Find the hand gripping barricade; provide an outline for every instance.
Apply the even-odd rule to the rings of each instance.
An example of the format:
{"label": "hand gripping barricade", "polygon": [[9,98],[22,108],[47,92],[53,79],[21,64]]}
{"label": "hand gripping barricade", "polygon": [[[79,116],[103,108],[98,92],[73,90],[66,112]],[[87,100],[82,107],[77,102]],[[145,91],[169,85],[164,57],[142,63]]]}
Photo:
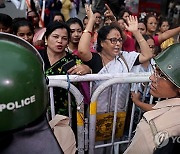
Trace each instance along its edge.
{"label": "hand gripping barricade", "polygon": [[25,154],[32,153],[55,154],[63,153],[57,141],[52,132],[46,119],[46,109],[48,101],[48,92],[47,88],[46,81],[43,69],[44,65],[42,60],[37,51],[34,47],[25,41],[13,35],[4,33],[0,33],[0,153],[5,154],[14,153],[12,154],[27,153]]}

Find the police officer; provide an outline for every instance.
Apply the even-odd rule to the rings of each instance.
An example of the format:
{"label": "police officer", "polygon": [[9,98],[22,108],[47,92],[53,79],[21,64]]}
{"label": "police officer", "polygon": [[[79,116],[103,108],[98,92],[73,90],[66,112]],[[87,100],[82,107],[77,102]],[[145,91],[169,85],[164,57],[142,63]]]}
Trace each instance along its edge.
{"label": "police officer", "polygon": [[0,153],[3,154],[33,154],[61,154],[62,152],[60,147],[53,133],[50,128],[47,120],[45,114],[48,101],[48,94],[46,81],[43,69],[44,65],[42,60],[36,49],[27,42],[13,35],[5,33],[0,33]]}
{"label": "police officer", "polygon": [[[180,43],[171,46],[161,53],[156,57],[155,56],[156,67],[154,71],[154,74],[150,76],[151,84],[151,88],[150,92],[154,97],[163,98],[170,98],[167,100],[159,101],[153,108],[153,110],[145,113],[139,124],[137,126],[136,133],[130,145],[125,152],[125,154],[150,154],[155,153],[171,154],[180,153],[179,148],[180,150],[180,137],[179,139],[180,133],[180,92]],[[178,146],[177,145],[178,142]]]}

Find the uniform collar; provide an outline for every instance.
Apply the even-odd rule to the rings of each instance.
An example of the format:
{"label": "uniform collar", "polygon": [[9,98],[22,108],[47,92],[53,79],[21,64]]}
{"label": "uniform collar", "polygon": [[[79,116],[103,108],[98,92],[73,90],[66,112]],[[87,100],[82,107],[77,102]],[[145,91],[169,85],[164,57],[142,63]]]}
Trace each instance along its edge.
{"label": "uniform collar", "polygon": [[169,110],[173,107],[175,106],[179,106],[180,108],[180,98],[174,98],[170,99],[157,102],[157,104],[152,108],[155,109],[144,113],[143,117],[145,118],[148,123],[149,123],[149,121],[163,114]]}
{"label": "uniform collar", "polygon": [[158,109],[168,107],[176,106],[180,106],[180,98],[173,98],[171,99],[165,100],[157,102],[157,104],[152,108],[154,109]]}

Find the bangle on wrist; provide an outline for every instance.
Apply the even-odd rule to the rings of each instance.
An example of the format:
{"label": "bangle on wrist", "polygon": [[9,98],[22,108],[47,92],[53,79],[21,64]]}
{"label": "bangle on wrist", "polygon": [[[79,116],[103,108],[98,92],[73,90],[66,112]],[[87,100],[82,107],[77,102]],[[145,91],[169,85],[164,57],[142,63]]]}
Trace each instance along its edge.
{"label": "bangle on wrist", "polygon": [[140,43],[146,40],[144,39],[142,39],[137,42]]}
{"label": "bangle on wrist", "polygon": [[89,33],[92,37],[93,33],[92,32],[85,29],[83,32],[84,33]]}

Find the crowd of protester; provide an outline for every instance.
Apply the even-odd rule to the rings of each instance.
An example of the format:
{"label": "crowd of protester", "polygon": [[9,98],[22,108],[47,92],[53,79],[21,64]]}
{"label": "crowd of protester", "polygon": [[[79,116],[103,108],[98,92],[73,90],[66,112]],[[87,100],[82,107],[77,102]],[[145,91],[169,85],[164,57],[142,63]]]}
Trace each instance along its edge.
{"label": "crowd of protester", "polygon": [[[46,5],[44,25],[41,23],[40,16],[41,9],[37,10],[36,7],[28,8],[25,19],[20,17],[12,19],[9,15],[0,13],[0,32],[11,33],[25,40],[34,46],[39,52],[45,64],[45,75],[63,75],[70,74],[83,75],[92,73],[97,74],[109,74],[135,72],[153,72],[153,67],[155,64],[153,58],[170,46],[175,43],[179,43],[177,37],[180,32],[180,28],[179,26],[171,28],[172,24],[168,18],[156,15],[152,12],[146,13],[143,19],[133,16],[131,12],[126,8],[120,11],[119,14],[113,12],[107,4],[105,5],[106,9],[103,13],[98,10],[93,11],[91,6],[85,5],[86,15],[81,22],[81,20],[77,18],[77,9],[72,16],[72,13],[73,4],[77,5],[75,1],[65,0],[60,1],[52,0]],[[55,110],[56,114],[69,115],[68,110],[68,93],[66,90],[59,88],[54,88]],[[111,100],[110,111],[113,111],[114,103],[113,98],[115,97],[113,91],[117,91],[117,83],[105,91],[100,95],[98,103],[98,112],[101,113],[108,112],[105,102],[109,103],[108,100]],[[140,101],[142,96],[142,83],[138,87],[139,93],[132,92],[132,99],[137,106],[145,111],[151,110],[154,105],[150,105]],[[124,110],[125,106],[125,101],[130,90],[129,84],[120,84],[120,93],[119,98],[118,111]],[[90,87],[88,81],[75,84],[84,96],[85,105],[90,103]],[[72,116],[73,129],[76,133],[76,104],[74,99],[72,99],[71,103],[73,118]],[[102,81],[95,81],[92,89],[95,90],[98,85],[102,84]],[[146,96],[146,101],[149,101],[150,95],[148,90]],[[130,91],[134,91],[133,86],[132,86]]]}

